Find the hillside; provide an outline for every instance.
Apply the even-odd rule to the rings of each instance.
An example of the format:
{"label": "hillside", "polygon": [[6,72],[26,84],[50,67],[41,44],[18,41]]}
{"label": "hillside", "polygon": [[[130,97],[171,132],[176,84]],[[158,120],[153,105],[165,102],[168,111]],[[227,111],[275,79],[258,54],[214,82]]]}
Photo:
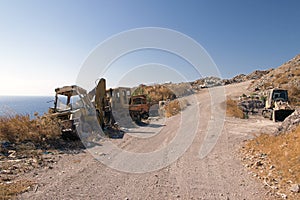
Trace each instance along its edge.
{"label": "hillside", "polygon": [[264,91],[268,89],[276,87],[286,89],[288,89],[289,93],[289,97],[292,104],[295,105],[299,106],[300,96],[300,54],[287,62],[283,64],[277,68],[271,70],[260,78],[256,80],[250,85],[249,89],[253,91]]}

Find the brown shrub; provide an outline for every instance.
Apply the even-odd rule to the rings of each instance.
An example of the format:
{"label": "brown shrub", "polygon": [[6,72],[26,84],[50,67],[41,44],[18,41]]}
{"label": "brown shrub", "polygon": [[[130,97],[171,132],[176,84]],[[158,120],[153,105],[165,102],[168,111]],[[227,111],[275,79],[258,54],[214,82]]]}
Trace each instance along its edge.
{"label": "brown shrub", "polygon": [[27,180],[20,180],[16,181],[5,183],[6,182],[0,183],[0,199],[6,200],[11,199],[16,196],[16,195],[24,192],[28,190],[35,184],[33,181]]}
{"label": "brown shrub", "polygon": [[295,76],[300,76],[300,68],[295,71]]}
{"label": "brown shrub", "polygon": [[261,89],[267,89],[271,87],[272,89],[273,87],[273,83],[267,82],[263,84],[263,88]]}
{"label": "brown shrub", "polygon": [[300,106],[300,89],[297,87],[294,86],[289,88],[288,87],[289,99],[291,103],[291,105],[296,106]]}
{"label": "brown shrub", "polygon": [[153,104],[163,100],[171,99],[171,100],[175,98],[175,96],[172,90],[166,86],[160,85],[148,86],[142,85],[135,89],[135,90],[132,95],[140,95],[142,94],[147,95],[148,101],[152,103]]}
{"label": "brown shrub", "polygon": [[186,108],[189,104],[187,100],[185,99],[181,100],[174,100],[167,103],[164,108],[165,108],[165,113],[166,117],[170,117],[175,115],[179,113]]}
{"label": "brown shrub", "polygon": [[14,116],[10,116],[0,117],[0,140],[4,140],[13,143],[20,143],[26,141],[30,141],[36,144],[40,144],[48,140],[57,139],[60,135],[60,130],[59,125],[56,120],[49,118],[51,117],[43,116],[41,117],[37,116],[34,120],[30,119],[29,115],[16,115]]}
{"label": "brown shrub", "polygon": [[278,86],[278,84],[287,84],[289,82],[289,78],[287,76],[283,75],[281,76],[276,80]]}
{"label": "brown shrub", "polygon": [[233,100],[230,98],[229,97],[226,101],[226,112],[227,116],[232,117],[240,118],[242,119],[244,118],[244,114],[242,110],[238,107],[237,102],[238,101]]}

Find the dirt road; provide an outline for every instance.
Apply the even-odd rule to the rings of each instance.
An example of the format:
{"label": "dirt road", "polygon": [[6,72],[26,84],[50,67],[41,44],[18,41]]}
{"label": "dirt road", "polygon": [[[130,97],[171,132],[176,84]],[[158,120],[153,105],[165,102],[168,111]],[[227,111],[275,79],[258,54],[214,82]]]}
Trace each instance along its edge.
{"label": "dirt road", "polygon": [[[216,144],[210,153],[201,159],[199,153],[201,147],[208,136],[206,136],[209,120],[213,117],[210,101],[210,94],[206,89],[188,99],[191,104],[183,113],[196,117],[199,108],[199,122],[198,126],[189,123],[189,119],[180,124],[183,114],[172,117],[166,120],[153,121],[152,125],[143,127],[129,129],[123,139],[111,140],[114,145],[128,152],[148,153],[157,150],[163,149],[176,138],[176,133],[182,126],[186,126],[187,135],[192,137],[190,145],[180,158],[161,169],[145,173],[136,173],[124,172],[109,168],[93,157],[88,151],[72,155],[61,154],[59,162],[50,169],[37,170],[26,175],[40,184],[36,189],[19,196],[20,199],[268,199],[267,192],[263,187],[243,166],[237,154],[239,146],[243,140],[252,137],[254,133],[274,129],[273,122],[259,117],[251,117],[247,120],[229,118],[225,119],[224,126]],[[133,163],[138,161],[130,162],[127,158],[102,149],[101,152],[93,151],[98,153],[99,158],[110,159],[113,166],[136,167]],[[226,86],[226,93],[232,96],[239,95],[245,91],[249,82]],[[163,152],[167,154],[166,159],[170,157],[173,152]],[[218,105],[218,109],[224,109],[223,105]],[[188,132],[195,129],[195,135]]]}

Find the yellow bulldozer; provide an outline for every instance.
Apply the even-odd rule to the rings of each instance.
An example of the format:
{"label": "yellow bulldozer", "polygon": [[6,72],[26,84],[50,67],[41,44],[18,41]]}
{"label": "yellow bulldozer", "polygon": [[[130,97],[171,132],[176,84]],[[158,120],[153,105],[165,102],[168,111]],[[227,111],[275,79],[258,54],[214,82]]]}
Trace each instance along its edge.
{"label": "yellow bulldozer", "polygon": [[274,122],[279,121],[284,121],[284,119],[290,115],[295,111],[289,104],[288,95],[288,91],[283,89],[275,88],[276,89],[272,89],[267,92],[267,97],[265,103],[265,107],[262,112],[262,115],[266,118],[268,118],[274,121]]}

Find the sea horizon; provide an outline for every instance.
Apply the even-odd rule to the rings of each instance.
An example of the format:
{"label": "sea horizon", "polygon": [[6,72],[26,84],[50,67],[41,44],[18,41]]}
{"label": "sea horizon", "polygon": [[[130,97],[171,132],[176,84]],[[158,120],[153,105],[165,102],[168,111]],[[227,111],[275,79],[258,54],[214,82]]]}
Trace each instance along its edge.
{"label": "sea horizon", "polygon": [[43,114],[48,112],[49,108],[54,106],[53,105],[54,97],[52,96],[36,96],[10,95],[0,95],[0,116],[13,116],[18,114],[21,115],[30,115],[31,118],[34,118],[34,114],[37,112],[39,116],[43,115]]}

